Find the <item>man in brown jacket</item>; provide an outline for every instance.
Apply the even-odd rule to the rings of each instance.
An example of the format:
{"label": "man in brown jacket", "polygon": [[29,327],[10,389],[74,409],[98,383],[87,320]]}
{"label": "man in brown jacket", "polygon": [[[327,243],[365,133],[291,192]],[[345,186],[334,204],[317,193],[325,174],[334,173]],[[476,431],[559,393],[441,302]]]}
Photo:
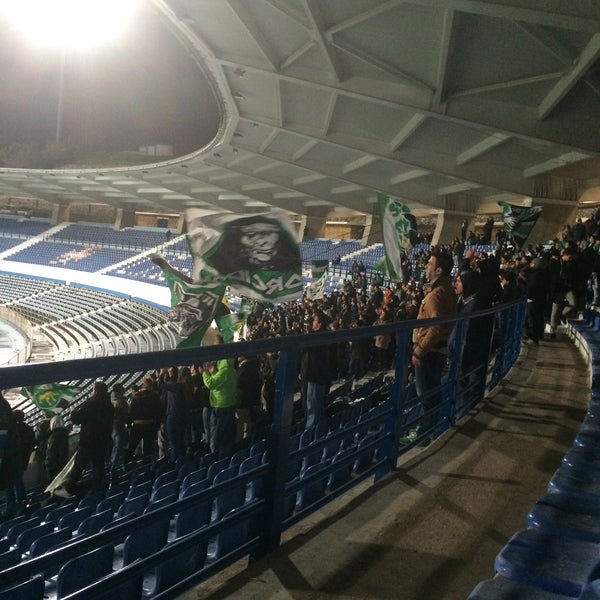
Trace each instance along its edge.
{"label": "man in brown jacket", "polygon": [[[441,376],[447,354],[448,338],[453,328],[453,323],[446,323],[417,328],[413,332],[413,346],[412,363],[415,369],[415,379],[417,394],[427,415],[422,422],[422,428],[426,429],[433,425],[437,416],[434,409],[441,401],[441,390],[433,391],[441,386]],[[452,256],[434,247],[430,258],[425,268],[425,273],[431,289],[423,299],[417,319],[427,319],[451,315],[457,312],[457,297],[450,276],[453,265]]]}

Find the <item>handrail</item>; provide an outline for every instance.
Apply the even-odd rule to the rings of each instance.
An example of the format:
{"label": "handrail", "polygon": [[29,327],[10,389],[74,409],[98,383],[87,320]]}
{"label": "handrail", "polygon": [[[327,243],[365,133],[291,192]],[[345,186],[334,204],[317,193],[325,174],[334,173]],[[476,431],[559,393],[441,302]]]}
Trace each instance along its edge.
{"label": "handrail", "polygon": [[[376,480],[395,470],[398,456],[412,447],[414,443],[401,448],[396,442],[411,424],[402,421],[405,411],[418,400],[408,394],[410,339],[413,328],[435,323],[455,322],[455,348],[462,348],[469,320],[486,315],[493,316],[496,345],[480,374],[475,398],[462,383],[461,352],[456,351],[449,356],[448,373],[441,386],[442,402],[437,411],[437,420],[426,433],[440,434],[450,427],[483,397],[484,389],[497,386],[519,356],[526,304],[523,300],[484,311],[435,319],[406,321],[366,328],[317,333],[208,347],[153,352],[134,355],[65,361],[61,363],[40,363],[0,368],[0,382],[3,387],[70,380],[75,372],[80,378],[99,377],[135,371],[143,371],[174,364],[194,364],[236,356],[258,355],[274,351],[279,352],[273,418],[267,441],[267,464],[256,470],[118,526],[21,564],[2,572],[4,582],[20,581],[47,568],[79,555],[88,548],[100,546],[168,515],[172,515],[243,481],[254,481],[259,473],[264,474],[262,499],[248,506],[248,511],[259,510],[263,513],[256,539],[185,580],[190,584],[195,583],[250,552],[254,559],[274,551],[279,545],[283,530],[372,475]],[[328,440],[321,440],[297,453],[289,453],[290,437],[293,432],[293,408],[300,352],[305,348],[370,337],[383,333],[395,334],[397,339],[393,380],[385,384],[387,396],[376,412],[355,427],[357,431],[370,424],[379,427],[378,437],[368,440],[364,448],[356,447],[356,456],[376,450],[376,458],[356,477],[292,515],[285,514],[286,497],[303,487],[301,483],[287,481],[288,462],[326,444]],[[124,572],[132,575],[145,567],[156,566],[192,541],[224,529],[227,525],[224,519],[179,540],[180,545],[165,548]],[[102,591],[126,576],[122,573],[116,573],[86,589],[90,594]],[[330,463],[322,472],[303,481],[307,485],[335,470]],[[158,596],[165,599],[175,597],[171,589]],[[82,592],[72,597],[89,597]]]}

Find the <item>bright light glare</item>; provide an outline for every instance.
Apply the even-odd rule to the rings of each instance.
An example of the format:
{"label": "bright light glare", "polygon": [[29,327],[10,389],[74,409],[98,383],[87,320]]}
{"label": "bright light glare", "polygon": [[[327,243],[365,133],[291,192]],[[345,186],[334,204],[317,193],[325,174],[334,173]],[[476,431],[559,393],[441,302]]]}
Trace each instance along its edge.
{"label": "bright light glare", "polygon": [[133,16],[135,11],[140,4],[140,0],[0,0],[0,9],[10,22],[39,45],[78,48],[91,47],[114,39],[122,33]]}

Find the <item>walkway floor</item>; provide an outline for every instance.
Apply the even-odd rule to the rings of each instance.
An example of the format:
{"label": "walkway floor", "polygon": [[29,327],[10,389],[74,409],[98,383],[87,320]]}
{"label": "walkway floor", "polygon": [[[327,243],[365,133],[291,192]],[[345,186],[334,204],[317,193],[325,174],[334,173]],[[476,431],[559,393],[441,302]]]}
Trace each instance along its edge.
{"label": "walkway floor", "polygon": [[276,553],[247,567],[244,561],[183,595],[180,600],[222,599],[265,600],[464,600],[479,581],[493,576],[494,558],[514,532],[525,527],[526,514],[541,494],[571,443],[583,418],[589,394],[587,366],[564,333],[557,340],[540,342],[539,347],[526,346],[502,389],[494,391],[484,403],[428,448],[415,450],[401,459],[398,471],[377,484],[358,488],[286,533],[284,542]]}

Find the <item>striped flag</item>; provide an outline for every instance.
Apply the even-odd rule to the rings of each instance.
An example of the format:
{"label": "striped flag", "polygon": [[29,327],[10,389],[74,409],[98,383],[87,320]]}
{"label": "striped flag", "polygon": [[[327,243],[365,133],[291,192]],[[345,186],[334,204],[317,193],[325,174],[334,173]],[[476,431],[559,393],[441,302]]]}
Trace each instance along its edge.
{"label": "striped flag", "polygon": [[519,249],[523,246],[536,223],[543,209],[541,206],[531,207],[522,207],[508,204],[507,202],[502,201],[498,203],[502,208],[502,216],[504,224],[504,229],[508,238],[513,240],[515,246]]}
{"label": "striped flag", "polygon": [[408,254],[416,241],[417,227],[416,219],[405,204],[392,200],[385,194],[378,193],[377,195],[386,261],[387,273],[391,280],[402,281],[402,261],[403,255]]}

